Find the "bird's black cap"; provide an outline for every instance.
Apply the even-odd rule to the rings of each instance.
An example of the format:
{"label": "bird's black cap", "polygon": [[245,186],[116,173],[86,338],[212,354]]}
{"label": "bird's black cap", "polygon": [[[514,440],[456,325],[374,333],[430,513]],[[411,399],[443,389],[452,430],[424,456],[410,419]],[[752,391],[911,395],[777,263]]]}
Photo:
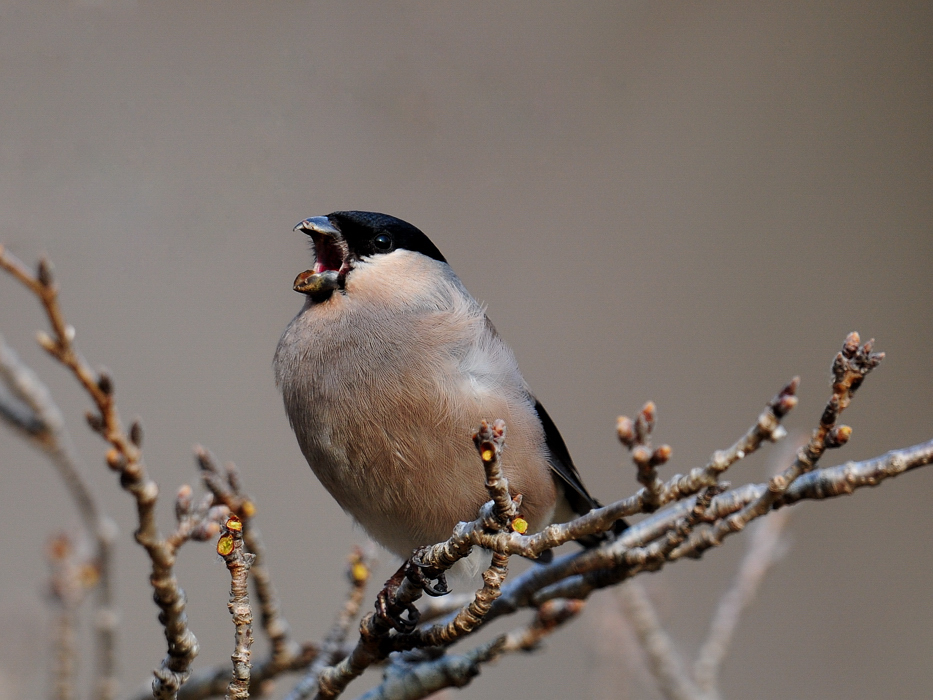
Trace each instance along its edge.
{"label": "bird's black cap", "polygon": [[420,253],[435,260],[446,263],[446,259],[426,235],[416,227],[400,219],[382,213],[359,211],[338,211],[327,215],[328,219],[341,233],[351,252],[359,257],[388,253],[396,249],[402,249]]}

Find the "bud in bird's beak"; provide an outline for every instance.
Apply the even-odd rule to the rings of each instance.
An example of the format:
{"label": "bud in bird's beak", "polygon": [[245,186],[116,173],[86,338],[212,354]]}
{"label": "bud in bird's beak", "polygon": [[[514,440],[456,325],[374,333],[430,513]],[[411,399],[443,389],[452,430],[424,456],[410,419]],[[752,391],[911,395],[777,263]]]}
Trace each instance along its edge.
{"label": "bud in bird's beak", "polygon": [[302,232],[311,237],[314,245],[315,259],[314,267],[299,274],[294,283],[293,290],[306,295],[316,302],[324,301],[330,297],[334,291],[343,287],[346,274],[350,270],[348,246],[340,231],[330,221],[327,217],[312,217],[299,223],[294,230]]}
{"label": "bud in bird's beak", "polygon": [[317,302],[326,300],[336,290],[341,287],[339,273],[333,270],[328,270],[318,273],[311,270],[306,270],[298,275],[294,281],[293,290],[308,296]]}

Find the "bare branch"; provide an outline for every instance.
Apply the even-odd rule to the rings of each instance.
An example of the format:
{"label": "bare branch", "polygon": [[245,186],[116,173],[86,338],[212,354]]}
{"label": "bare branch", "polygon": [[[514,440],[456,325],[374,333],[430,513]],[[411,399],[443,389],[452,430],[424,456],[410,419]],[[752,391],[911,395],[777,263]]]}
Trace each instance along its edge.
{"label": "bare branch", "polygon": [[861,346],[859,335],[853,332],[847,338],[833,365],[834,381],[832,394],[808,444],[799,450],[794,463],[769,481],[768,489],[739,512],[721,520],[708,529],[699,532],[672,556],[700,556],[704,550],[720,544],[725,537],[740,531],[751,521],[767,513],[784,494],[798,477],[813,470],[826,449],[836,448],[848,441],[851,429],[846,426],[836,426],[836,419],[849,404],[853,395],[869,372],[880,364],[884,357],[884,353],[872,353],[873,340]]}
{"label": "bare branch", "polygon": [[665,463],[670,459],[672,451],[669,445],[663,445],[652,452],[650,437],[656,421],[656,405],[649,401],[640,411],[635,421],[625,416],[620,416],[617,422],[617,435],[620,441],[630,452],[637,471],[637,480],[645,487],[642,491],[642,507],[644,512],[654,512],[662,503],[664,484],[659,478],[657,467]]}
{"label": "bare branch", "polygon": [[[866,376],[884,357],[852,333],[833,363],[833,393],[807,445],[799,450],[793,463],[765,484],[752,484],[727,491],[720,478],[736,461],[785,434],[780,422],[796,404],[796,378],[768,403],[756,422],[730,449],[716,452],[705,466],[663,482],[657,471],[672,455],[667,444],[652,450],[650,438],[656,419],[656,407],[649,401],[634,420],[619,418],[618,437],[630,450],[641,488],[635,495],[528,536],[519,496],[512,497],[499,461],[505,434],[504,422],[484,423],[473,438],[484,467],[489,498],[474,521],[458,524],[447,541],[419,549],[388,582],[377,598],[375,612],[362,617],[358,642],[350,650],[344,646],[348,630],[361,605],[368,570],[358,555],[346,604],[320,648],[291,641],[268,571],[262,566],[263,540],[251,522],[256,507],[243,492],[235,466],[220,468],[203,448],[197,450],[207,496],[196,501],[190,486],[180,488],[175,503],[177,528],[165,538],[155,524],[158,489],[142,462],[143,429],[137,420],[124,430],[115,404],[113,380],[105,370],[93,370],[74,347],[75,331],[64,320],[50,266],[42,262],[34,274],[0,246],[0,265],[33,292],[43,305],[52,330],[39,336],[39,344],[74,375],[96,405],[87,422],[111,445],[105,459],[137,504],[136,540],[148,551],[152,569],[151,579],[169,651],[152,684],[156,700],[204,698],[217,693],[222,678],[218,667],[200,673],[186,692],[178,692],[188,678],[199,645],[187,625],[184,596],[174,576],[175,556],[185,541],[213,538],[223,518],[227,528],[218,545],[231,571],[231,610],[237,628],[233,678],[226,690],[229,698],[244,698],[284,670],[309,669],[288,700],[337,698],[354,678],[396,651],[383,683],[365,697],[418,698],[442,688],[467,684],[483,664],[509,652],[532,649],[562,622],[574,616],[589,593],[686,557],[699,557],[754,520],[797,501],[843,495],[933,461],[933,441],[858,463],[820,470],[816,466],[826,450],[846,445],[852,430],[837,421]],[[717,673],[737,620],[774,556],[776,538],[757,534],[732,590],[724,597],[696,667],[696,684],[684,671],[641,589],[629,586],[625,594],[638,631],[668,698],[715,697]],[[61,437],[61,418],[36,389],[42,385],[22,371],[0,340],[0,418],[51,455],[70,447]],[[415,603],[426,593],[433,596],[447,594],[446,572],[478,546],[493,552],[482,588],[469,598],[433,608],[434,622],[422,625]],[[443,651],[496,617],[530,606],[538,610],[533,622],[458,656]],[[533,559],[570,540],[594,543],[603,536],[598,546],[552,561],[506,583],[509,557],[516,553]],[[273,646],[270,657],[252,669],[250,655],[252,613],[246,591],[251,564],[264,628]],[[102,532],[100,515],[70,461],[61,470],[91,532]],[[615,537],[606,537],[621,518],[642,513],[653,514]],[[62,625],[61,659],[68,661],[68,625]],[[70,681],[62,680],[60,697],[71,698]],[[780,527],[778,513],[761,533]],[[70,665],[61,663],[61,678],[71,678]],[[97,694],[109,700],[113,687]]]}
{"label": "bare branch", "polygon": [[334,659],[346,639],[351,624],[358,613],[363,600],[366,585],[371,574],[368,559],[358,547],[351,555],[347,573],[351,585],[345,604],[320,647],[317,657],[308,672],[286,697],[290,699],[305,698],[317,689],[321,674]]}
{"label": "bare branch", "polygon": [[249,696],[251,663],[250,658],[250,651],[252,644],[252,610],[248,596],[247,581],[249,571],[255,556],[244,551],[242,531],[242,523],[236,515],[230,515],[223,527],[223,533],[217,542],[217,553],[222,556],[231,575],[231,591],[228,606],[235,625],[235,650],[231,657],[233,664],[233,671],[226,695],[227,700],[247,700]]}
{"label": "bare branch", "polygon": [[693,670],[695,681],[700,690],[709,697],[718,696],[718,676],[742,612],[754,598],[767,572],[780,556],[782,534],[789,518],[790,510],[782,509],[761,520],[750,535],[747,552],[742,562],[731,587],[722,597],[713,618],[708,635],[699,652]]}
{"label": "bare branch", "polygon": [[[299,672],[308,668],[318,656],[318,647],[310,642],[299,647],[298,652],[285,667],[279,662],[273,664],[271,659],[267,659],[254,665],[250,675],[250,693],[254,695],[262,695],[265,684],[284,673]],[[179,700],[197,700],[224,695],[228,687],[230,676],[230,667],[228,663],[193,672],[189,680],[180,690],[178,696]],[[151,693],[144,692],[133,695],[131,700],[146,700],[151,697]]]}
{"label": "bare branch", "polygon": [[[573,580],[584,572],[598,569],[604,549],[617,552],[655,540],[671,530],[694,506],[694,499],[686,499],[652,515],[640,522],[629,527],[616,541],[597,550],[588,550],[556,558],[551,564],[535,567],[503,585],[502,593],[487,615],[486,622],[534,603],[547,586],[556,582]],[[911,470],[933,463],[933,439],[911,447],[895,450],[884,455],[860,462],[853,462],[812,472],[797,479],[774,507],[780,507],[793,504],[802,500],[822,499],[851,494],[858,488],[877,485],[885,479],[894,477]],[[707,512],[707,517],[722,518],[738,511],[767,490],[767,484],[748,484],[713,497]],[[619,571],[611,577],[607,576],[606,585],[617,582]]]}
{"label": "bare branch", "polygon": [[738,461],[758,450],[765,441],[776,442],[787,434],[780,421],[799,403],[796,394],[799,384],[799,377],[794,377],[768,404],[755,423],[747,432],[728,449],[715,452],[705,467],[692,469],[686,476],[676,475],[665,488],[666,503],[696,493],[704,487],[714,484],[727,469]]}
{"label": "bare branch", "polygon": [[[282,615],[278,596],[265,563],[265,548],[260,531],[255,523],[256,507],[251,498],[244,494],[238,471],[233,463],[220,464],[209,451],[200,446],[195,446],[195,453],[203,482],[213,498],[202,503],[221,503],[225,510],[214,512],[223,515],[231,511],[242,521],[242,535],[246,550],[255,556],[248,573],[259,605],[261,628],[269,639],[271,648],[269,657],[254,663],[250,675],[249,693],[261,695],[266,683],[285,673],[306,670],[320,656],[318,646],[309,642],[298,644],[290,638],[288,624]],[[224,664],[194,672],[178,694],[179,700],[199,700],[227,693],[230,672],[229,666]],[[173,539],[192,528],[182,526],[182,521],[194,508],[191,488],[186,486],[180,489],[176,509],[180,524]],[[200,524],[201,528],[216,526],[217,517],[213,517]],[[132,700],[145,700],[146,695],[137,694]]]}
{"label": "bare branch", "polygon": [[358,700],[418,700],[445,688],[466,686],[480,673],[480,664],[494,660],[500,656],[505,645],[505,637],[501,636],[461,655],[444,655],[434,660],[428,661],[418,659],[416,663],[408,664],[394,664],[386,670],[383,683],[361,696]]}
{"label": "bare branch", "polygon": [[160,668],[154,672],[153,693],[156,700],[173,700],[190,673],[190,666],[198,651],[197,639],[187,626],[184,595],[174,575],[175,552],[171,544],[161,535],[156,524],[155,507],[158,495],[158,485],[148,476],[138,444],[141,433],[140,428],[132,428],[129,434],[124,430],[113,396],[113,381],[107,371],[94,371],[73,345],[75,330],[65,320],[58,301],[58,289],[52,277],[50,264],[43,260],[39,264],[35,275],[21,262],[0,245],[0,265],[31,291],[41,302],[51,326],[52,335],[40,331],[37,341],[53,358],[69,369],[94,402],[98,413],[87,413],[89,425],[112,445],[106,456],[107,465],[120,475],[120,485],[135,498],[139,525],[135,533],[136,541],[145,548],[153,566],[150,579],[169,651]]}
{"label": "bare branch", "polygon": [[76,685],[78,654],[76,639],[77,611],[88,590],[95,583],[96,573],[92,566],[82,563],[76,556],[73,545],[68,536],[63,534],[52,540],[48,548],[47,557],[51,570],[50,593],[58,608],[55,623],[54,643],[55,653],[53,696],[56,700],[73,700],[76,696]]}
{"label": "bare branch", "polygon": [[490,566],[483,573],[484,586],[475,593],[472,601],[461,609],[447,622],[416,630],[410,635],[399,635],[394,638],[394,646],[398,649],[403,649],[439,646],[448,646],[469,634],[481,625],[491,606],[500,593],[501,586],[507,576],[509,556],[493,552]]}
{"label": "bare branch", "polygon": [[111,570],[113,545],[117,532],[115,523],[103,512],[90,486],[83,461],[74,446],[61,414],[47,387],[0,336],[0,416],[21,433],[32,445],[46,454],[59,474],[76,506],[87,536],[95,542],[94,565],[97,570],[97,592],[95,602],[95,641],[96,685],[94,697],[98,700],[113,700],[119,688],[116,678],[116,634],[119,618],[115,608]]}
{"label": "bare branch", "polygon": [[698,700],[700,693],[690,678],[679,655],[676,651],[643,587],[638,581],[628,581],[618,589],[619,600],[638,640],[647,657],[649,669],[657,681],[659,690],[669,700]]}
{"label": "bare branch", "polygon": [[[268,674],[266,678],[274,677],[277,673],[292,670],[296,659],[303,657],[305,648],[290,638],[289,626],[282,613],[278,594],[273,584],[270,572],[266,563],[265,547],[260,530],[255,523],[256,508],[254,502],[242,492],[242,487],[236,466],[230,461],[222,468],[208,450],[200,446],[195,446],[195,453],[205,486],[213,493],[217,502],[224,504],[243,521],[243,535],[247,550],[256,556],[250,571],[250,577],[259,606],[261,628],[269,639],[271,648],[270,658],[258,665]],[[190,699],[184,694],[185,700]]]}
{"label": "bare branch", "polygon": [[479,674],[481,664],[494,661],[504,654],[536,649],[547,636],[580,613],[584,606],[583,601],[557,600],[541,606],[531,622],[460,655],[444,655],[432,660],[425,660],[423,654],[431,650],[422,650],[408,658],[404,655],[386,670],[383,683],[361,696],[358,700],[419,700],[447,687],[463,687]]}

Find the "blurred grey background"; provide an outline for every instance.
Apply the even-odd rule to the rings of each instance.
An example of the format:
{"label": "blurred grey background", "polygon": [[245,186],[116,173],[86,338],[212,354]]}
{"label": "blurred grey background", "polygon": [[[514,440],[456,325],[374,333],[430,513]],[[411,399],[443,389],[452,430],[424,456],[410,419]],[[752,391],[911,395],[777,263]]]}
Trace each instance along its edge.
{"label": "blurred grey background", "polygon": [[[306,241],[290,229],[301,218],[349,208],[382,211],[409,220],[431,236],[513,346],[529,381],[555,418],[591,490],[605,501],[631,493],[636,480],[614,436],[614,419],[653,398],[660,408],[656,438],[675,448],[666,476],[695,466],[742,433],[785,380],[801,374],[801,404],[786,423],[791,430],[812,427],[828,394],[829,362],[850,329],[875,338],[888,357],[844,415],[854,439],[824,464],[869,457],[933,437],[933,307],[933,7],[930,3],[376,2],[177,2],[4,0],[0,5],[0,239],[27,262],[45,253],[53,259],[80,347],[91,361],[112,368],[123,418],[143,417],[147,466],[162,486],[161,523],[170,529],[174,489],[196,479],[190,447],[199,442],[238,464],[256,501],[284,611],[298,640],[322,637],[343,597],[345,555],[362,537],[313,478],[288,427],[269,369],[278,335],[303,302],[290,286],[309,259]],[[933,685],[933,537],[930,526],[933,469],[924,469],[839,501],[796,507],[790,529],[791,546],[741,626],[722,678],[727,698],[920,698]],[[47,690],[44,544],[52,534],[79,522],[51,468],[4,427],[0,437],[0,698],[36,696]],[[118,555],[125,691],[146,682],[165,652],[142,553],[131,541],[134,508],[102,462],[103,444],[82,426],[87,399],[32,343],[44,321],[36,303],[8,279],[0,279],[0,331],[53,387],[84,455],[95,487],[122,530]],[[627,667],[633,653],[596,622],[612,618],[615,602],[603,593],[584,618],[548,641],[546,650],[488,667],[462,697],[655,697]],[[644,579],[684,653],[692,655],[745,547],[741,537],[721,549]],[[203,644],[197,667],[228,660],[232,647],[225,569],[208,544],[184,548],[177,571],[189,596],[191,626]],[[729,473],[734,483],[763,479],[769,464],[760,454]],[[350,687],[354,696],[378,675]],[[379,578],[394,564],[384,555]]]}

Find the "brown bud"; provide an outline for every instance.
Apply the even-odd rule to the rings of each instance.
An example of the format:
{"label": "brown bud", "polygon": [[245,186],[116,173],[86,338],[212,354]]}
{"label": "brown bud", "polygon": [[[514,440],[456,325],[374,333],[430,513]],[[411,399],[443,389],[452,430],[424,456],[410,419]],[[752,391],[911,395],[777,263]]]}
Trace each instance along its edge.
{"label": "brown bud", "polygon": [[214,470],[214,465],[208,450],[201,445],[195,445],[194,448],[195,455],[198,465],[201,470],[213,472]]}
{"label": "brown bud", "polygon": [[784,416],[797,406],[798,402],[798,398],[793,395],[785,395],[780,397],[778,401],[774,404],[773,409],[776,416],[780,418]]}
{"label": "brown bud", "polygon": [[836,382],[841,381],[845,374],[848,364],[847,358],[842,352],[838,352],[834,358],[831,370],[832,373]]}
{"label": "brown bud", "polygon": [[129,431],[129,439],[136,447],[141,448],[143,440],[143,430],[139,418],[131,424]]}
{"label": "brown bud", "polygon": [[645,421],[650,425],[654,423],[656,419],[656,406],[653,401],[648,401],[643,407],[641,411],[641,415],[643,416]]}
{"label": "brown bud", "polygon": [[632,460],[638,465],[647,464],[650,462],[652,453],[648,448],[642,445],[638,445],[632,451]]}
{"label": "brown bud", "polygon": [[193,506],[193,490],[190,485],[184,484],[178,490],[175,503],[175,508],[176,518],[180,520],[184,517],[190,514]]}
{"label": "brown bud", "polygon": [[220,533],[220,524],[215,521],[204,521],[192,530],[191,535],[191,539],[197,541],[206,541],[211,539],[215,536]]}
{"label": "brown bud", "polygon": [[634,443],[634,439],[635,435],[634,430],[634,424],[632,420],[626,416],[620,416],[617,420],[617,434],[619,439],[625,446],[630,448]]}
{"label": "brown bud", "polygon": [[837,448],[846,444],[850,439],[852,432],[852,427],[845,425],[841,425],[833,428],[825,438],[825,444],[827,448]]}
{"label": "brown bud", "polygon": [[844,343],[842,350],[843,355],[848,358],[853,358],[859,349],[860,341],[860,335],[856,332],[851,332],[847,337]]}
{"label": "brown bud", "polygon": [[99,414],[89,411],[84,414],[90,428],[96,432],[101,432],[104,428],[104,420]]}
{"label": "brown bud", "polygon": [[107,395],[111,395],[114,389],[112,377],[106,369],[101,368],[98,373],[97,385],[101,392]]}
{"label": "brown bud", "polygon": [[205,518],[219,523],[221,521],[227,518],[230,513],[230,508],[224,504],[220,504],[210,507],[205,517]]}
{"label": "brown bud", "polygon": [[214,493],[208,492],[202,495],[196,507],[196,512],[200,514],[206,514],[212,506],[214,502]]}
{"label": "brown bud", "polygon": [[106,454],[106,461],[108,466],[115,471],[123,470],[127,463],[125,456],[115,448],[111,447]]}
{"label": "brown bud", "polygon": [[240,478],[238,469],[234,462],[227,462],[225,465],[227,480],[228,483],[233,492],[239,494],[242,487],[242,483]]}
{"label": "brown bud", "polygon": [[78,574],[78,578],[81,585],[84,589],[88,590],[94,587],[100,581],[100,571],[99,567],[93,564],[87,563],[80,567]]}
{"label": "brown bud", "polygon": [[51,559],[58,561],[63,560],[71,554],[72,549],[72,545],[70,540],[66,534],[62,533],[51,539],[49,543],[47,556]]}
{"label": "brown bud", "polygon": [[668,445],[664,444],[655,449],[651,457],[651,463],[656,466],[664,464],[669,460],[672,455],[672,448]]}
{"label": "brown bud", "polygon": [[47,259],[43,258],[38,261],[36,278],[42,286],[47,287],[51,286],[53,282],[52,269],[51,263]]}

